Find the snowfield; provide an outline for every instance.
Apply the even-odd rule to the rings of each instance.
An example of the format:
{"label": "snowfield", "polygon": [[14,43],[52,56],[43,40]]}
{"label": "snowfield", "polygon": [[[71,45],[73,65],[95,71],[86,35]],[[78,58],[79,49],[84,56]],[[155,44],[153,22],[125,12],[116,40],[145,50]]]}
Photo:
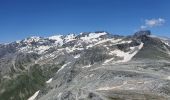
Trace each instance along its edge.
{"label": "snowfield", "polygon": [[38,95],[40,91],[36,91],[38,92],[35,92],[35,94],[32,94],[34,95],[29,98],[27,99],[30,100],[35,100]]}

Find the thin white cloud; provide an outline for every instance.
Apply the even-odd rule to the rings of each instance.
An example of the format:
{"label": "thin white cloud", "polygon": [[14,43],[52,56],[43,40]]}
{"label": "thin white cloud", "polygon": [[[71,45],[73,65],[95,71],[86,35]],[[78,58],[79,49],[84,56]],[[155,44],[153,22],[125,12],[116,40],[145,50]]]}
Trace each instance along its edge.
{"label": "thin white cloud", "polygon": [[144,29],[148,28],[146,27],[148,26],[143,25],[139,28]]}
{"label": "thin white cloud", "polygon": [[145,21],[145,25],[143,25],[139,28],[143,29],[150,28],[154,27],[161,26],[164,24],[165,24],[166,21],[164,20],[166,19],[160,18],[156,19],[146,19]]}

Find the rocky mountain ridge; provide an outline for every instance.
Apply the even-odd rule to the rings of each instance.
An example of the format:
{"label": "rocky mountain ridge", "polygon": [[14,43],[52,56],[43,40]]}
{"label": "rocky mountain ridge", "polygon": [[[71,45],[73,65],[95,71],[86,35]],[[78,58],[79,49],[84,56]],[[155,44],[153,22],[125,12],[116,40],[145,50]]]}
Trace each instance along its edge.
{"label": "rocky mountain ridge", "polygon": [[19,41],[4,45],[0,45],[0,97],[4,100],[78,100],[128,100],[126,99],[135,100],[168,100],[170,91],[170,80],[169,76],[170,64],[170,46],[169,39],[164,39],[151,35],[151,31],[140,31],[131,36],[125,36],[113,35],[106,32],[82,33],[78,35],[70,34],[65,36],[61,35],[54,36],[46,38],[40,37],[32,37]]}

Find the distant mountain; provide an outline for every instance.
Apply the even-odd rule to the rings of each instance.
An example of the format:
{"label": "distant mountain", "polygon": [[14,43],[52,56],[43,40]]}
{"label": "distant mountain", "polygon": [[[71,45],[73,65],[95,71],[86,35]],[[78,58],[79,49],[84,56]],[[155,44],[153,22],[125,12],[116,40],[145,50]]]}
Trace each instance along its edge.
{"label": "distant mountain", "polygon": [[0,100],[71,100],[170,100],[170,40],[167,38],[163,38],[152,35],[150,30],[145,31],[139,31],[130,36],[125,36],[113,35],[102,31],[81,33],[78,35],[74,34],[64,35],[58,35],[45,38],[43,37],[30,37],[20,41],[16,41],[8,44],[0,44]]}

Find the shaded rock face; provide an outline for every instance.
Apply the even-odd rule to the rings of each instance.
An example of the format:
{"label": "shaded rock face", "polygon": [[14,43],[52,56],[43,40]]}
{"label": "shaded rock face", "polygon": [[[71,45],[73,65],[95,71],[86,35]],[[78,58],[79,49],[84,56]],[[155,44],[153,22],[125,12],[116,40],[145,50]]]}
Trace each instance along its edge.
{"label": "shaded rock face", "polygon": [[143,30],[136,32],[134,35],[134,37],[139,38],[140,37],[147,36],[151,35],[151,31],[149,30]]}
{"label": "shaded rock face", "polygon": [[109,34],[108,32],[98,31],[100,32],[89,33],[83,33],[79,35],[70,34],[65,36],[55,36],[47,38],[39,37],[32,37],[5,45],[0,45],[0,99],[5,100],[25,100],[33,96],[35,100],[128,100],[169,100],[170,92],[170,47],[168,42],[158,37],[152,37],[150,31],[141,31],[137,32],[132,36],[122,36]]}

